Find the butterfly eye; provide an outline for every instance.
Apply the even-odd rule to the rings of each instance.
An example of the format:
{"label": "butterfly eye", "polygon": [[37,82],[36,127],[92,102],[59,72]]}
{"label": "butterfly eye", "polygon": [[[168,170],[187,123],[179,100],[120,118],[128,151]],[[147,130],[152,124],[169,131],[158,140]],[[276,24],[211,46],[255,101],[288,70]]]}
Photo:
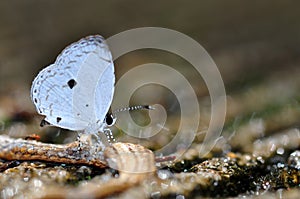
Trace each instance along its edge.
{"label": "butterfly eye", "polygon": [[105,123],[109,126],[111,126],[115,124],[116,120],[116,118],[111,114],[107,114],[105,118]]}

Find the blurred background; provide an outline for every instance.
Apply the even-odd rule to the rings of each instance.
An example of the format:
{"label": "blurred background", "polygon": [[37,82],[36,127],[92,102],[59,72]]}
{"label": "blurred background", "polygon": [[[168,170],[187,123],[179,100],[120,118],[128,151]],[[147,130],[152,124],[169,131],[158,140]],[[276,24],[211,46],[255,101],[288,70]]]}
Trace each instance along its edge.
{"label": "blurred background", "polygon": [[[261,117],[265,114],[283,107],[292,107],[291,111],[298,104],[299,78],[300,27],[299,22],[300,16],[298,3],[294,1],[238,1],[234,0],[222,1],[174,1],[150,2],[134,0],[120,1],[113,0],[107,1],[82,1],[78,0],[52,1],[41,1],[29,0],[25,2],[12,0],[14,1],[0,1],[0,119],[5,121],[12,117],[16,119],[24,117],[24,111],[34,113],[34,107],[30,100],[30,86],[38,71],[53,62],[64,47],[85,36],[92,34],[101,34],[106,38],[123,31],[134,28],[150,26],[168,28],[184,33],[199,42],[211,56],[220,70],[228,96],[227,116],[225,130],[230,129],[243,122],[245,118]],[[115,61],[116,79],[120,78],[129,68],[149,62],[163,63],[178,69],[189,79],[199,98],[201,103],[207,103],[208,91],[200,76],[193,79],[192,72],[184,72],[185,61],[175,55],[169,53],[152,50],[147,50],[140,52],[133,52]],[[298,120],[293,114],[292,119],[282,125],[277,125],[275,129],[281,129],[287,126],[298,126]],[[169,100],[159,95],[157,101]],[[272,125],[277,124],[272,118]],[[285,111],[284,118],[287,118],[286,110]],[[281,117],[277,120],[282,121]]]}
{"label": "blurred background", "polygon": [[300,32],[298,6],[292,1],[262,1],[243,2],[230,0],[225,2],[215,1],[203,1],[199,2],[191,1],[166,1],[158,3],[143,2],[130,0],[126,1],[67,1],[30,1],[24,2],[15,1],[1,2],[1,16],[0,20],[1,36],[0,50],[1,66],[1,91],[15,84],[30,85],[31,81],[39,69],[53,62],[64,47],[84,36],[97,33],[107,37],[132,28],[148,26],[155,26],[173,29],[188,35],[199,42],[210,54],[217,64],[226,83],[238,84],[249,79],[263,77],[275,70],[285,70],[296,62],[299,52]]}

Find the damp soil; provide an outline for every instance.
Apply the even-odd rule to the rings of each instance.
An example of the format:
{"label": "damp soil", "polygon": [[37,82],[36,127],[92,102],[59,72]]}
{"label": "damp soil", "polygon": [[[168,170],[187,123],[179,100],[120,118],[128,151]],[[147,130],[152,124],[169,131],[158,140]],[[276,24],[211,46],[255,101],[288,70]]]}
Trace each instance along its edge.
{"label": "damp soil", "polygon": [[[200,134],[191,145],[177,160],[167,159],[156,163],[157,171],[152,175],[138,183],[110,195],[119,198],[139,196],[141,198],[189,198],[212,197],[252,197],[264,198],[275,197],[293,198],[299,193],[300,173],[300,132],[298,128],[300,109],[298,101],[298,87],[293,86],[289,87],[291,78],[296,78],[300,71],[293,68],[292,73],[288,73],[277,80],[278,74],[274,73],[264,81],[251,87],[251,93],[242,89],[228,96],[228,109],[229,113],[222,133],[212,150],[204,156],[199,156],[199,150],[205,145]],[[89,183],[98,184],[114,179],[118,181],[119,171],[108,167],[102,169],[86,165],[76,165],[42,161],[6,160],[1,158],[0,164],[1,198],[20,198],[25,197],[29,198],[43,196],[42,191],[51,188],[51,190],[59,190],[63,187],[76,190],[84,189],[88,190]],[[10,137],[22,137],[28,139],[37,139],[37,134],[30,137],[31,133],[38,133],[36,130],[37,116],[35,112],[16,112],[12,114],[7,113],[6,126],[3,134],[16,135]],[[76,139],[74,132],[58,132],[58,128],[42,128],[38,138],[40,142],[45,142],[61,144]],[[293,100],[279,93],[275,85],[279,83],[286,85]],[[160,144],[160,139],[140,143],[155,151]],[[21,123],[26,130],[22,135],[16,136]],[[255,106],[250,98],[259,98],[264,100],[255,100]],[[250,111],[252,106],[256,109],[255,113]],[[272,100],[272,95],[277,96],[276,101]],[[119,132],[117,140],[123,139]],[[9,102],[13,103],[14,97]],[[120,186],[117,182],[115,186]],[[52,135],[56,132],[56,136]]]}

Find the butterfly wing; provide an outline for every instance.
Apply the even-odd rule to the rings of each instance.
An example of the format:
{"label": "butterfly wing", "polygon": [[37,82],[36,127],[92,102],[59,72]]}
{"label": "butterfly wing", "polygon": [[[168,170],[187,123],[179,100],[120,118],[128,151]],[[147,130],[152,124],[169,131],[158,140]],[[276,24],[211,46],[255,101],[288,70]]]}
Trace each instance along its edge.
{"label": "butterfly wing", "polygon": [[96,88],[95,98],[96,114],[97,118],[101,121],[103,121],[108,111],[113,99],[114,89],[115,78],[114,71],[114,66],[112,61],[109,66],[103,71],[103,75],[98,80]]}
{"label": "butterfly wing", "polygon": [[[84,38],[72,44],[63,50],[54,63],[41,71],[34,80],[31,89],[31,97],[39,113],[46,116],[45,120],[53,125],[72,130],[83,130],[90,124],[95,123],[99,120],[103,120],[108,110],[112,100],[114,80],[114,68],[111,54],[103,38],[98,35]],[[109,83],[102,81],[104,75],[108,75],[111,79],[106,79]],[[111,86],[107,89],[102,83]],[[100,108],[96,108],[100,104]]]}

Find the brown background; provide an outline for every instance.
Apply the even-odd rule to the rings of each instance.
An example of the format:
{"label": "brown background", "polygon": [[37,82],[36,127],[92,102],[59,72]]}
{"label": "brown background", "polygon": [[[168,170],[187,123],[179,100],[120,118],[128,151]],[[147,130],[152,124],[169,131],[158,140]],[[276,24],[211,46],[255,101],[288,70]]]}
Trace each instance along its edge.
{"label": "brown background", "polygon": [[[226,84],[227,91],[234,90],[254,81],[264,78],[274,71],[281,71],[296,67],[299,61],[300,41],[300,27],[299,22],[300,18],[299,5],[296,1],[236,1],[232,0],[226,1],[161,1],[151,2],[134,0],[118,1],[114,0],[106,1],[83,1],[79,0],[51,1],[41,1],[30,0],[26,1],[0,1],[0,92],[8,92],[20,89],[25,91],[26,100],[29,96],[29,88],[34,77],[40,69],[52,63],[64,47],[84,36],[91,34],[99,34],[108,37],[128,29],[147,26],[153,26],[173,29],[188,35],[199,42],[210,54],[219,68]],[[144,63],[152,60],[138,55],[116,61],[116,74],[118,79],[123,71],[119,67],[127,65],[131,66],[140,63]]]}

